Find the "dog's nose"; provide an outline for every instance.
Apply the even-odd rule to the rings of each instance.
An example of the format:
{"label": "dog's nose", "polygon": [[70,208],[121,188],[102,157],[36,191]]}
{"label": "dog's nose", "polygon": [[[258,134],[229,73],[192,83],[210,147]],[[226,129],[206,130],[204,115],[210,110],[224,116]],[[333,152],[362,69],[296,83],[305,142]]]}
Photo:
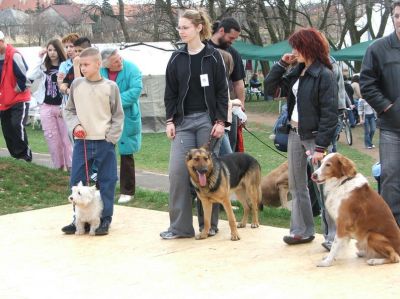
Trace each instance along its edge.
{"label": "dog's nose", "polygon": [[72,198],[74,197],[70,196],[67,198],[71,201],[74,199]]}
{"label": "dog's nose", "polygon": [[207,172],[207,168],[203,167],[204,168],[200,168],[196,170],[199,174],[206,174]]}
{"label": "dog's nose", "polygon": [[313,181],[314,180],[317,180],[318,178],[318,174],[314,172],[311,177]]}

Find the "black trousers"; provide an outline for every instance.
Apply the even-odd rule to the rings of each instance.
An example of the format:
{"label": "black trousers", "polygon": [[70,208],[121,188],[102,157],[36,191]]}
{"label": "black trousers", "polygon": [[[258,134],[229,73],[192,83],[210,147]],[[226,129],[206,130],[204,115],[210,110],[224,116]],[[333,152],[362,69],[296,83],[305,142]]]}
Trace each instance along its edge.
{"label": "black trousers", "polygon": [[135,195],[135,166],[133,154],[129,155],[121,155],[120,164],[120,194],[129,195]]}
{"label": "black trousers", "polygon": [[7,147],[12,157],[17,158],[23,158],[27,160],[32,159],[32,155],[28,144],[28,140],[25,128],[25,125],[27,120],[29,107],[29,103],[23,102],[16,104],[7,110],[0,112],[1,124],[4,138],[6,142]]}

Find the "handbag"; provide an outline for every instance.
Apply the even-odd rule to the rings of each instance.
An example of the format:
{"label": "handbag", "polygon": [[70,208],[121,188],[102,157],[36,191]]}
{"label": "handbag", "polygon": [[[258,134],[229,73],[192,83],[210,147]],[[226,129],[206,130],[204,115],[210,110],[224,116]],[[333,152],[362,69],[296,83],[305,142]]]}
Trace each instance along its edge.
{"label": "handbag", "polygon": [[274,144],[276,148],[280,151],[285,152],[287,152],[288,139],[288,135],[290,130],[290,126],[288,121],[288,117],[287,106],[286,104],[282,106],[282,109],[280,114],[274,125],[273,131],[274,135]]}

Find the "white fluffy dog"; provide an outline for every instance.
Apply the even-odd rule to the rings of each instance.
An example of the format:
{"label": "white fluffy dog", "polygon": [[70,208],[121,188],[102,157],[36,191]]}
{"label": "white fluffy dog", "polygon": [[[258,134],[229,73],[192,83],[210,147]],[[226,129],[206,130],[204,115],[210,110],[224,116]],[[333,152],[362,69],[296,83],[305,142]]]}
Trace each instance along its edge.
{"label": "white fluffy dog", "polygon": [[75,234],[80,235],[85,234],[85,223],[89,223],[90,227],[89,235],[95,235],[95,230],[99,227],[100,223],[100,219],[103,208],[103,203],[100,196],[100,192],[96,188],[95,186],[91,187],[83,185],[81,181],[77,186],[72,186],[72,193],[68,198],[70,202],[74,204],[75,208],[75,215],[76,219],[75,223],[76,227],[76,231]]}

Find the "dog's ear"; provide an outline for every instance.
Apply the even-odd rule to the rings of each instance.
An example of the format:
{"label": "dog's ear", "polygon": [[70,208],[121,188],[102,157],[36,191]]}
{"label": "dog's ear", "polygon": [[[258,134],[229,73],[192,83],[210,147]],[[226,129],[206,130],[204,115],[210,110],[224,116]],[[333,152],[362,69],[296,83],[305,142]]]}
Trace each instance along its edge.
{"label": "dog's ear", "polygon": [[199,148],[202,149],[203,149],[208,152],[209,150],[209,143],[207,143],[203,145]]}
{"label": "dog's ear", "polygon": [[77,186],[82,187],[80,186],[84,186],[83,185],[82,181],[80,181]]}
{"label": "dog's ear", "polygon": [[89,188],[91,188],[91,191],[96,191],[97,189],[96,185],[93,186]]}
{"label": "dog's ear", "polygon": [[186,161],[190,161],[192,158],[192,150],[189,150],[186,155]]}
{"label": "dog's ear", "polygon": [[339,159],[341,166],[341,171],[343,175],[343,176],[350,177],[354,177],[357,173],[355,163],[349,159],[342,155],[341,156],[340,154]]}

